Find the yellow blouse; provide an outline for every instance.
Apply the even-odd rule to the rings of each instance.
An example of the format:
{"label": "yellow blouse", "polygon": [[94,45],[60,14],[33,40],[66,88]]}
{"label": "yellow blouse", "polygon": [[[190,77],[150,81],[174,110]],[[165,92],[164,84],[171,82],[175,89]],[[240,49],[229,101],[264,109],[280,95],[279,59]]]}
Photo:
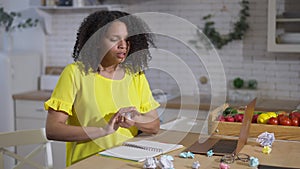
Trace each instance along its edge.
{"label": "yellow blouse", "polygon": [[[104,127],[112,116],[122,107],[135,106],[140,113],[145,113],[159,107],[159,103],[154,100],[147,80],[144,73],[131,74],[125,73],[124,79],[118,80],[114,80],[106,78],[96,73],[92,73],[86,74],[79,69],[80,63],[76,62],[66,66],[61,75],[50,99],[45,102],[45,109],[48,110],[50,106],[52,109],[66,112],[69,116],[67,123],[71,125],[80,126],[89,126]],[[132,127],[128,129],[124,128],[119,128],[115,133],[87,142],[67,142],[66,149],[66,165],[68,166],[98,152],[117,145],[137,135],[137,127]]]}

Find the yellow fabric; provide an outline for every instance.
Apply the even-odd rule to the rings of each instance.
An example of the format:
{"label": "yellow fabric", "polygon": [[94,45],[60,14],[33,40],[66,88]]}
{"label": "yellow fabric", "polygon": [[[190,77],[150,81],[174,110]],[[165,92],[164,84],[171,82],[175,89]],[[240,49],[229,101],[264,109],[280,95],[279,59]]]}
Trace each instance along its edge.
{"label": "yellow fabric", "polygon": [[[69,115],[68,124],[79,126],[91,126],[104,127],[112,116],[116,112],[122,107],[135,106],[140,113],[145,113],[158,107],[159,103],[154,100],[147,79],[143,73],[131,74],[126,73],[123,79],[119,80],[112,80],[104,77],[96,73],[85,74],[79,70],[79,63],[75,62],[66,66],[62,73],[55,89],[54,90],[50,99],[46,101],[44,105],[47,111],[50,107],[55,110],[64,111]],[[131,127],[130,129],[120,128],[113,134],[87,142],[67,142],[66,150],[67,154],[66,161],[67,166],[72,164],[98,152],[117,145],[137,135],[137,127]]]}

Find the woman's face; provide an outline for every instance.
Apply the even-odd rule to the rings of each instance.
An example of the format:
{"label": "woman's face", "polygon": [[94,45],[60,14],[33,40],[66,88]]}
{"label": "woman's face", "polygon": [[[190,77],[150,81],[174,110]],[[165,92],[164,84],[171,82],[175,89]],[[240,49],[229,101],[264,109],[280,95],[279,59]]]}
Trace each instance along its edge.
{"label": "woman's face", "polygon": [[127,40],[128,33],[126,25],[123,22],[119,21],[114,21],[109,27],[104,37],[103,42],[103,47],[104,51],[108,51],[107,52],[101,62],[102,66],[109,66],[121,63],[122,62],[126,59],[129,49],[129,43]]}

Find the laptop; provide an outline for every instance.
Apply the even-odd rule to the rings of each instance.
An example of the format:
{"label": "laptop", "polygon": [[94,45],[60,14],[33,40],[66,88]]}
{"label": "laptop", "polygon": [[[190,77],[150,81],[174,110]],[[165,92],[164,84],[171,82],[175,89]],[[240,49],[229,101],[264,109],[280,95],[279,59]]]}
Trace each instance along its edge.
{"label": "laptop", "polygon": [[236,154],[238,154],[247,142],[247,141],[249,134],[252,119],[256,102],[256,98],[255,98],[246,106],[243,120],[240,131],[239,138],[237,139],[231,139],[214,137],[210,136],[205,142],[201,143],[200,144],[198,140],[185,150],[185,151],[189,151],[196,154],[207,154],[208,150],[213,150],[214,155]]}

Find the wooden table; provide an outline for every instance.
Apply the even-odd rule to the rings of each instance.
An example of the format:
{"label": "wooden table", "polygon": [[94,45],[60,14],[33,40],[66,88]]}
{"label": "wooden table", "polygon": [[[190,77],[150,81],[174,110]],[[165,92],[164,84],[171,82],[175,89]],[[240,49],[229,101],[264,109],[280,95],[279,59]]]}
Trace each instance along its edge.
{"label": "wooden table", "polygon": [[[300,142],[294,141],[276,141],[273,143],[272,152],[269,154],[262,154],[262,148],[259,144],[255,142],[255,139],[249,139],[247,145],[243,148],[241,152],[258,158],[261,164],[274,165],[279,166],[292,167],[299,168],[300,164],[299,155],[300,157]],[[71,166],[66,169],[97,169],[101,168],[118,169],[143,169],[143,163],[141,163],[125,160],[115,158],[105,157],[97,155],[94,155]],[[204,155],[196,154],[194,159],[187,159],[178,157],[179,153],[185,150],[185,148],[184,148],[168,153],[174,157],[174,165],[175,169],[191,169],[192,163],[196,161],[200,161],[200,169],[218,169],[221,157],[219,156],[208,157]],[[170,143],[178,143],[183,145],[187,147],[194,143],[199,138],[199,134],[174,131],[169,131],[161,130],[159,134],[154,136],[140,136],[132,140],[136,140],[150,138],[153,140]],[[230,169],[239,169],[243,168],[248,169],[253,169],[246,163],[240,161],[236,161],[232,164],[230,164]]]}

